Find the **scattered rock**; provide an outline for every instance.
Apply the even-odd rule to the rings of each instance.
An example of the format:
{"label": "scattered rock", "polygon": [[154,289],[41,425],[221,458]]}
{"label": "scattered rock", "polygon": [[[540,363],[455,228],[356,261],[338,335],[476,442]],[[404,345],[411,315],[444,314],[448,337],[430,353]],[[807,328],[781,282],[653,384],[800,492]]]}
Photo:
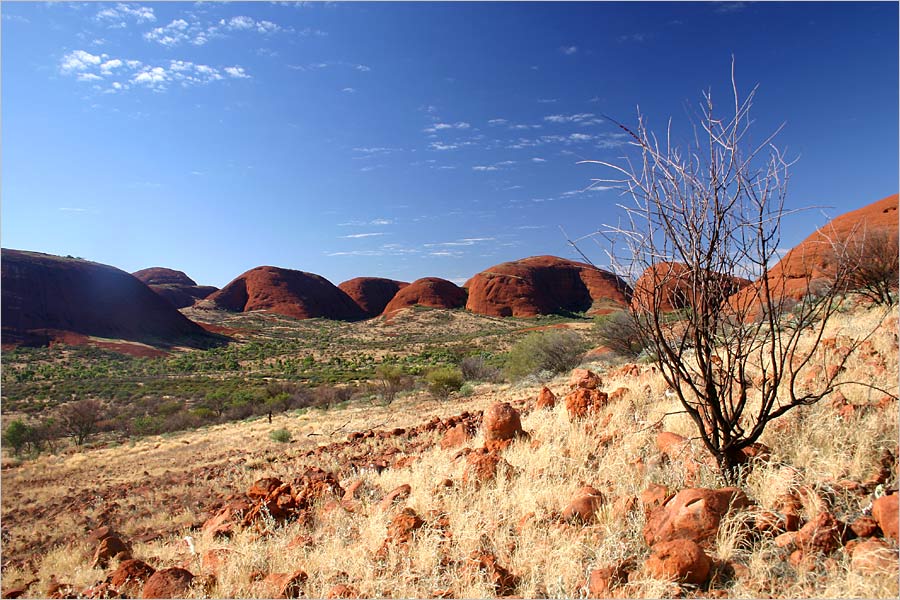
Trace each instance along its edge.
{"label": "scattered rock", "polygon": [[898,540],[898,499],[900,495],[896,493],[889,495],[880,497],[873,502],[872,511],[872,515],[883,532],[885,537],[892,540],[896,543]]}
{"label": "scattered rock", "polygon": [[608,397],[606,393],[593,389],[578,388],[565,397],[565,402],[568,413],[571,420],[578,420],[587,418],[594,414],[607,404]]}
{"label": "scattered rock", "polygon": [[673,497],[668,488],[662,485],[654,483],[650,483],[645,490],[641,493],[640,500],[646,516],[655,509],[664,504]]}
{"label": "scattered rock", "polygon": [[[582,587],[585,591],[588,598],[610,598],[612,590],[627,581],[629,568],[629,564],[625,562],[621,562],[615,565],[610,565],[594,569],[590,572],[585,583]],[[575,594],[576,598],[581,594]]]}
{"label": "scattered rock", "polygon": [[480,450],[469,453],[466,457],[466,467],[463,473],[462,479],[463,485],[472,485],[477,487],[493,480],[498,476],[498,471],[504,471],[509,472],[512,468],[504,459],[494,452],[490,452],[481,448]]}
{"label": "scattered rock", "polygon": [[510,572],[498,563],[498,559],[494,554],[487,552],[474,552],[469,558],[469,563],[470,568],[475,568],[479,570],[493,588],[495,593],[499,597],[510,596],[514,594],[520,582],[520,578]]}
{"label": "scattered rock", "polygon": [[405,544],[409,542],[414,532],[424,525],[424,520],[420,518],[413,509],[408,507],[403,509],[400,513],[393,518],[387,530],[388,540],[397,544]]}
{"label": "scattered rock", "polygon": [[688,539],[698,543],[704,543],[715,537],[721,520],[730,510],[739,510],[750,506],[751,502],[740,489],[734,487],[718,489],[690,488],[681,491],[663,505],[653,510],[648,517],[643,534],[648,545],[652,546],[660,542],[678,539]]}
{"label": "scattered rock", "polygon": [[829,554],[841,546],[842,542],[843,528],[841,523],[829,512],[823,511],[810,520],[798,531],[794,542],[799,550],[805,554]]}
{"label": "scattered rock", "polygon": [[464,423],[460,423],[447,430],[440,443],[440,448],[446,450],[464,445],[471,438],[468,429]]}
{"label": "scattered rock", "polygon": [[194,578],[193,574],[183,568],[173,567],[157,571],[147,580],[143,588],[142,597],[146,599],[151,598],[161,599],[168,598],[186,598],[190,589],[191,583]]}
{"label": "scattered rock", "polygon": [[411,486],[408,484],[404,484],[399,486],[387,494],[379,503],[379,509],[383,512],[388,510],[395,504],[409,497],[411,493]]}
{"label": "scattered rock", "polygon": [[587,389],[591,390],[599,388],[602,384],[602,379],[595,373],[587,369],[582,369],[578,368],[573,370],[570,375],[569,384],[570,389]]}
{"label": "scattered rock", "polygon": [[337,584],[328,591],[325,597],[329,599],[346,598],[360,598],[364,596],[353,586],[345,584]]}
{"label": "scattered rock", "polygon": [[507,402],[493,404],[484,414],[482,424],[484,434],[485,446],[488,450],[501,447],[507,442],[524,435],[521,425],[519,412]]}
{"label": "scattered rock", "polygon": [[555,407],[558,398],[555,395],[549,388],[545,386],[541,390],[537,398],[535,407],[538,409],[551,409]]}
{"label": "scattered rock", "polygon": [[131,558],[131,552],[129,548],[120,538],[111,535],[102,539],[95,551],[92,562],[92,567],[97,568],[105,568],[112,559],[117,558],[120,560],[126,560]]}
{"label": "scattered rock", "polygon": [[268,477],[266,478],[260,479],[253,483],[246,493],[252,500],[260,500],[265,498],[272,492],[283,484],[281,480],[273,477]]}
{"label": "scattered rock", "polygon": [[865,538],[878,536],[881,532],[877,522],[872,516],[862,515],[850,524],[850,528],[857,538]]}
{"label": "scattered rock", "polygon": [[898,552],[881,539],[867,539],[857,543],[852,547],[850,566],[851,570],[863,574],[896,574],[898,569]]}
{"label": "scattered rock", "polygon": [[585,524],[591,523],[596,519],[598,511],[605,501],[603,494],[596,489],[590,486],[584,486],[577,491],[569,504],[563,511],[561,517],[564,521]]}
{"label": "scattered rock", "polygon": [[140,593],[144,585],[156,571],[153,567],[142,561],[137,559],[131,559],[121,562],[117,568],[108,576],[106,581],[114,588],[124,594],[130,597],[137,597]]}
{"label": "scattered rock", "polygon": [[706,582],[709,577],[711,565],[710,559],[696,542],[688,539],[677,539],[658,543],[651,548],[651,555],[644,564],[645,572],[654,578],[672,580],[682,583],[701,585]]}

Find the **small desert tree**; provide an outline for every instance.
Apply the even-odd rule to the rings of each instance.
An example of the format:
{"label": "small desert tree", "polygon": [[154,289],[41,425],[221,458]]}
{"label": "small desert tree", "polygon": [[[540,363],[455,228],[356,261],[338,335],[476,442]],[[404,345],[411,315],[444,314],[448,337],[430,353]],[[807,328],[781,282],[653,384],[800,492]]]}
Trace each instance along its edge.
{"label": "small desert tree", "polygon": [[402,387],[404,378],[404,374],[402,368],[398,365],[387,363],[382,363],[375,368],[375,384],[378,396],[380,396],[383,405],[387,406],[391,404]]}
{"label": "small desert tree", "polygon": [[96,432],[103,413],[103,408],[100,402],[94,399],[85,399],[69,402],[60,407],[58,416],[62,431],[73,439],[77,446],[82,446],[91,435]]}
{"label": "small desert tree", "polygon": [[854,231],[843,240],[836,244],[837,260],[847,275],[845,286],[847,290],[856,292],[868,298],[876,304],[890,306],[896,300],[900,270],[900,258],[898,244],[898,236],[896,231],[880,230],[868,231],[862,228]]}
{"label": "small desert tree", "polygon": [[[825,277],[810,266],[798,277],[794,271],[790,280],[772,267],[779,261],[781,220],[790,212],[785,205],[790,164],[772,143],[781,128],[754,144],[749,135],[751,106],[755,89],[741,102],[732,70],[733,106],[721,117],[709,92],[704,94],[692,141],[684,150],[672,142],[671,120],[662,140],[650,131],[640,110],[635,128],[618,125],[628,134],[636,155],[617,163],[589,161],[613,169],[619,176],[594,181],[619,188],[626,199],[619,225],[602,227],[595,235],[613,242],[608,252],[613,269],[632,282],[645,273],[643,289],[637,290],[630,309],[640,343],[656,356],[662,374],[693,422],[706,448],[714,455],[725,480],[734,481],[744,457],[743,450],[758,440],[769,422],[798,407],[813,404],[835,389],[837,376],[847,356],[810,386],[798,379],[799,372],[813,361],[827,321],[838,308],[845,273],[840,264]],[[666,317],[663,310],[673,288],[685,290],[691,306],[678,321]],[[731,276],[750,276],[758,281],[731,298],[733,282]],[[791,327],[784,327],[781,319],[789,312]]]}

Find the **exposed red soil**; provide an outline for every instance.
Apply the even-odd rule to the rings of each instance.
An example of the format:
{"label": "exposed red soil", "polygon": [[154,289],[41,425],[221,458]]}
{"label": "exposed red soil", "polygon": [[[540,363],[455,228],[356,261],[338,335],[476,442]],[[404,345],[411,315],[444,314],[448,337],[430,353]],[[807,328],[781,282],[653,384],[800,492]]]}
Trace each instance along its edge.
{"label": "exposed red soil", "polygon": [[561,312],[587,312],[591,314],[600,314],[627,306],[631,293],[629,286],[621,279],[613,274],[587,264],[550,256],[536,256],[494,266],[472,277],[466,284],[469,294],[466,308],[472,312],[493,316],[530,317]]}
{"label": "exposed red soil", "polygon": [[156,345],[194,345],[208,341],[208,335],[200,326],[186,318],[167,302],[134,277],[114,267],[83,260],[59,257],[40,253],[2,249],[2,335],[4,344],[45,345],[68,332],[89,336],[144,342]]}
{"label": "exposed red soil", "polygon": [[464,307],[466,300],[466,291],[449,281],[439,278],[430,277],[417,280],[400,290],[382,311],[386,314],[405,308],[416,306],[451,309]]}
{"label": "exposed red soil", "polygon": [[269,266],[261,266],[246,272],[203,301],[217,308],[238,312],[261,310],[299,319],[305,319],[322,317],[339,320],[358,320],[364,317],[362,310],[347,294],[319,275],[306,272]]}
{"label": "exposed red soil", "polygon": [[388,304],[400,290],[410,285],[406,282],[402,282],[389,279],[372,277],[358,277],[339,284],[338,288],[347,294],[360,308],[366,316],[370,318],[380,315]]}

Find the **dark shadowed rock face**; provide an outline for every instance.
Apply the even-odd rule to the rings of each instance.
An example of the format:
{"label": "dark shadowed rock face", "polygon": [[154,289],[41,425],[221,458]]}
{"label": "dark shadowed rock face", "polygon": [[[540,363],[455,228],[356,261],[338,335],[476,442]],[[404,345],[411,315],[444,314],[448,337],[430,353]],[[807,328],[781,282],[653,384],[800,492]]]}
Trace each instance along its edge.
{"label": "dark shadowed rock face", "polygon": [[153,267],[134,272],[134,276],[146,284],[155,292],[164,298],[177,308],[192,306],[196,301],[207,297],[218,289],[213,286],[200,286],[183,272],[171,269],[159,267]]}
{"label": "dark shadowed rock face", "polygon": [[408,283],[383,278],[367,277],[358,277],[339,284],[339,288],[352,298],[368,318],[380,315],[388,304],[400,290],[409,285]]}
{"label": "dark shadowed rock face", "polygon": [[171,305],[130,274],[113,267],[88,261],[25,251],[2,249],[2,332],[4,344],[44,344],[70,333],[167,345],[201,341],[208,336],[202,328],[185,317]]}
{"label": "dark shadowed rock face", "polygon": [[400,290],[387,305],[383,312],[387,314],[400,309],[416,306],[451,309],[464,307],[466,300],[466,291],[453,283],[439,278],[429,277],[417,280]]}
{"label": "dark shadowed rock face", "polygon": [[220,290],[212,294],[203,301],[217,308],[238,312],[262,310],[299,319],[315,318],[319,317],[338,320],[358,320],[364,318],[362,310],[347,294],[319,275],[305,272],[268,266],[260,266],[244,273]]}
{"label": "dark shadowed rock face", "polygon": [[[883,233],[898,236],[898,195],[894,194],[871,204],[839,216],[813,233],[786,254],[769,272],[769,285],[775,297],[784,296],[800,300],[818,280],[826,279],[835,273],[836,264],[833,243],[845,243],[861,236]],[[745,310],[759,304],[760,279],[732,296],[729,301],[733,307]]]}
{"label": "dark shadowed rock face", "polygon": [[530,317],[561,312],[587,312],[591,314],[602,314],[626,307],[630,299],[631,290],[623,280],[613,274],[586,264],[550,256],[536,256],[494,266],[472,277],[466,284],[468,291],[467,309],[473,312],[494,316]]}

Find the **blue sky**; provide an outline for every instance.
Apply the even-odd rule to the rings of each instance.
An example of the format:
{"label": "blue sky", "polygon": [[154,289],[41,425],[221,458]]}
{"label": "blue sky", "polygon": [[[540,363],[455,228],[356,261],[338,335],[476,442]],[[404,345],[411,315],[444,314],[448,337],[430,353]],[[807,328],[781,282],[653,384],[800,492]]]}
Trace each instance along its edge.
{"label": "blue sky", "polygon": [[[575,258],[559,228],[576,237],[616,220],[615,191],[584,191],[604,171],[579,159],[613,160],[627,153],[621,133],[603,114],[633,124],[638,104],[653,128],[663,127],[669,115],[682,124],[709,87],[725,108],[730,100],[730,61],[734,54],[739,88],[745,92],[758,83],[755,135],[761,138],[786,121],[779,143],[797,161],[789,189],[791,206],[824,205],[832,217],[898,191],[898,4],[892,3],[14,3],[2,4],[2,246],[83,257],[131,271],[155,265],[182,269],[200,283],[221,286],[245,270],[265,264],[316,272],[336,283],[362,274],[408,280],[437,275],[458,281],[499,262],[543,253]],[[786,221],[784,244],[793,245],[826,220],[819,210]]]}

